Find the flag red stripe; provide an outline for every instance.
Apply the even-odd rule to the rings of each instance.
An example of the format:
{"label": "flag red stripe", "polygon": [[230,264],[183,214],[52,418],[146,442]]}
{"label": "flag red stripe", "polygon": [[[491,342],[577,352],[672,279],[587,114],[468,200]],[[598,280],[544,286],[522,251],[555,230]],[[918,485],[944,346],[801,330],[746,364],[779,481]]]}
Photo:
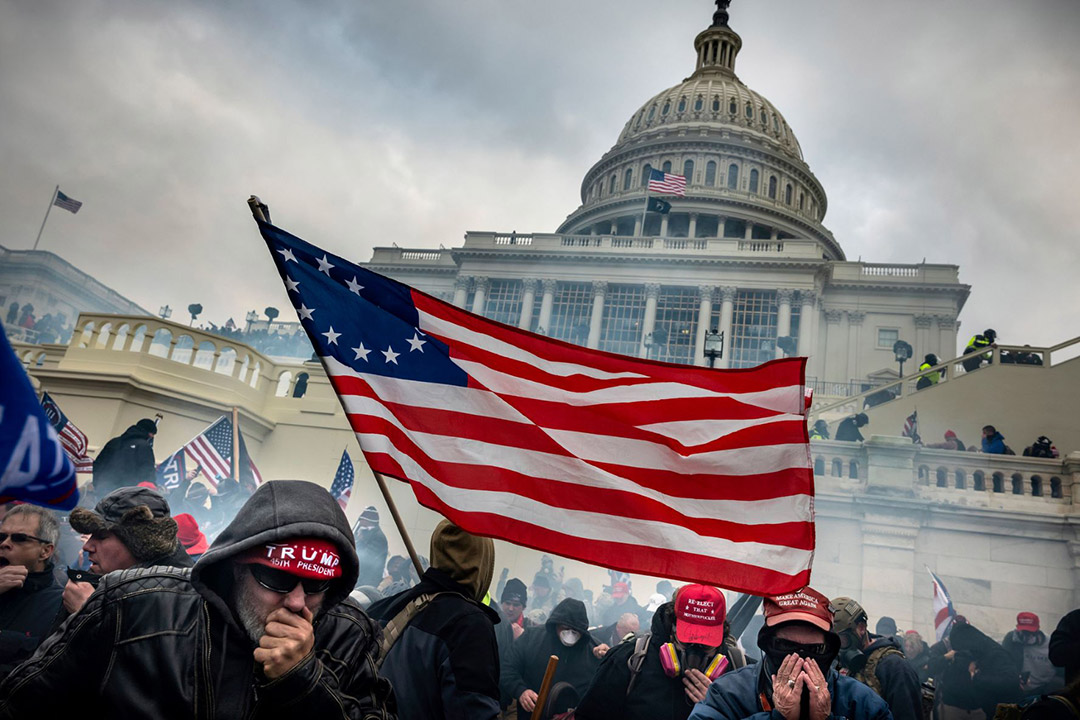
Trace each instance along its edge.
{"label": "flag red stripe", "polygon": [[504,491],[511,489],[515,494],[531,498],[554,508],[591,511],[601,508],[608,514],[679,525],[690,529],[700,535],[725,538],[738,542],[754,542],[767,535],[771,544],[808,550],[814,546],[810,522],[749,525],[714,519],[688,517],[651,498],[619,490],[579,486],[570,479],[563,482],[539,478],[500,468],[445,462],[432,459],[404,433],[385,420],[368,417],[363,419],[361,432],[381,434],[388,438],[396,448],[410,457],[428,473],[450,486],[471,490]]}
{"label": "flag red stripe", "polygon": [[580,538],[504,516],[488,513],[473,513],[448,506],[425,486],[418,482],[408,481],[397,462],[387,455],[374,453],[367,456],[369,463],[375,471],[410,483],[419,502],[451,519],[456,524],[472,533],[507,540],[517,544],[622,571],[647,574],[687,582],[700,582],[702,578],[712,578],[715,584],[741,592],[779,594],[803,587],[810,582],[810,570],[791,575],[725,559],[657,548],[613,542],[592,538],[586,543]]}

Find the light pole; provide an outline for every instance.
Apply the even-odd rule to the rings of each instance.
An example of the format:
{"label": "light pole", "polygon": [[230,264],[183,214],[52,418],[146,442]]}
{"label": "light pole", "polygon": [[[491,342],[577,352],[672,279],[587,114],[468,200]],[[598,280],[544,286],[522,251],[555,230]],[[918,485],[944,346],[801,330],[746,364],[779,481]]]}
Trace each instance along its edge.
{"label": "light pole", "polygon": [[167,319],[171,316],[172,312],[172,308],[170,308],[168,304],[159,308],[159,316],[163,319]]}
{"label": "light pole", "polygon": [[899,376],[903,378],[903,365],[906,360],[912,357],[913,353],[913,349],[911,345],[905,341],[901,340],[897,340],[894,344],[893,349],[896,361],[899,363]]}
{"label": "light pole", "polygon": [[245,331],[246,335],[251,333],[251,324],[259,319],[259,315],[256,311],[252,310],[247,313],[245,317],[247,324]]}
{"label": "light pole", "polygon": [[715,368],[715,359],[723,357],[724,341],[724,332],[718,332],[716,328],[713,328],[705,334],[703,354],[709,359],[709,368]]}

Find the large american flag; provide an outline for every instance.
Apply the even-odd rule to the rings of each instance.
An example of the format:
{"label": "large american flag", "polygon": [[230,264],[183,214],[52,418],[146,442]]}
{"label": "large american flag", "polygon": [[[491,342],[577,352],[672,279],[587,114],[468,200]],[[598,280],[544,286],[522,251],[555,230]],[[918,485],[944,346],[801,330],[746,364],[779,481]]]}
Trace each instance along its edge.
{"label": "large american flag", "polygon": [[588,349],[539,336],[477,316],[319,249],[267,223],[259,224],[301,322],[313,342],[372,470],[409,482],[418,500],[469,531],[618,570],[718,585],[757,594],[780,594],[808,585],[814,548],[813,481],[804,416],[804,358],[776,360],[755,368],[725,371],[642,360]]}
{"label": "large american flag", "polygon": [[648,192],[653,193],[653,192],[665,195],[685,196],[686,182],[686,177],[664,172],[655,169],[651,169],[650,175],[647,188]]}
{"label": "large american flag", "polygon": [[54,200],[54,205],[69,211],[74,214],[77,213],[82,206],[82,202],[69,197],[61,191],[57,190],[55,199]]}
{"label": "large american flag", "polygon": [[[231,419],[227,416],[222,416],[183,448],[197,463],[203,470],[204,477],[216,488],[220,479],[232,477],[233,429]],[[257,486],[262,483],[262,478],[246,450],[242,433],[239,439],[240,451],[240,459],[239,468],[242,479],[249,473]]]}
{"label": "large american flag", "polygon": [[343,453],[330,490],[331,494],[344,511],[347,506],[350,498],[355,476],[355,469],[352,461],[346,449]]}
{"label": "large american flag", "polygon": [[93,473],[93,460],[87,455],[88,439],[86,435],[68,419],[55,401],[47,392],[43,392],[40,402],[46,415],[56,431],[62,446],[74,464],[77,473]]}

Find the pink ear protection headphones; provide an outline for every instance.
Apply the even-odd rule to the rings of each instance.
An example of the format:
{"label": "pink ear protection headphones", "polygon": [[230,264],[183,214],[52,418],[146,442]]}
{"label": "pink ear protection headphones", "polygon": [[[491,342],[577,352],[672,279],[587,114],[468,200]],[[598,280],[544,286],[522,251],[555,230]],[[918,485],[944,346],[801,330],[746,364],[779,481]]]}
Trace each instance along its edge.
{"label": "pink ear protection headphones", "polygon": [[[662,645],[659,651],[662,668],[667,676],[673,678],[680,676],[685,670],[681,652],[673,643],[669,642]],[[728,669],[729,661],[721,652],[717,652],[702,671],[711,680],[715,680]]]}

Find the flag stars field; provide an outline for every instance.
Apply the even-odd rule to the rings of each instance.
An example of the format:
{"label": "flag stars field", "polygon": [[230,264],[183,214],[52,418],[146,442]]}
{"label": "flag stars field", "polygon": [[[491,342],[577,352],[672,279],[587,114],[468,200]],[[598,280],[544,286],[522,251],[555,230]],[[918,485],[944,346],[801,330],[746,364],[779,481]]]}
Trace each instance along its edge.
{"label": "flag stars field", "polygon": [[284,280],[287,287],[288,291],[294,292],[298,292],[299,282],[296,281],[286,276]]}
{"label": "flag stars field", "polygon": [[364,289],[363,286],[358,283],[355,276],[351,281],[347,281],[346,284],[351,292],[359,296],[362,289]]}
{"label": "flag stars field", "polygon": [[311,308],[307,308],[305,304],[301,303],[300,307],[297,310],[298,316],[302,319],[312,320],[315,309]]}
{"label": "flag stars field", "polygon": [[329,277],[331,277],[329,270],[336,266],[329,263],[325,254],[322,258],[318,260],[318,270],[325,273]]}
{"label": "flag stars field", "polygon": [[382,351],[385,357],[385,362],[394,364],[398,365],[397,359],[400,354],[393,351],[392,346],[388,346],[388,350]]}
{"label": "flag stars field", "polygon": [[371,350],[366,348],[362,342],[356,347],[350,349],[354,351],[355,355],[354,360],[363,360],[368,363],[368,354],[370,354]]}
{"label": "flag stars field", "polygon": [[337,341],[341,334],[334,331],[333,326],[330,326],[329,331],[321,334],[326,337],[329,344],[337,345]]}
{"label": "flag stars field", "polygon": [[296,262],[297,261],[291,249],[287,248],[282,249],[278,249],[277,252],[281,254],[287,263],[289,261]]}
{"label": "flag stars field", "polygon": [[413,338],[407,340],[410,346],[410,352],[419,350],[423,354],[423,345],[427,342],[418,338],[418,334],[415,332]]}

